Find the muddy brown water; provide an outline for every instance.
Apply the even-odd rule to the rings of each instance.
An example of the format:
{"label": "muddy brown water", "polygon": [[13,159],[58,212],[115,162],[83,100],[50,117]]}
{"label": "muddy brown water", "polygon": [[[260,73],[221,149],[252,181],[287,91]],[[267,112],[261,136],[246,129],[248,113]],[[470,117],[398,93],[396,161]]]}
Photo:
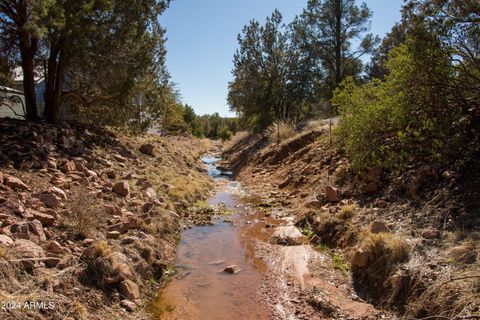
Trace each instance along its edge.
{"label": "muddy brown water", "polygon": [[[213,225],[194,227],[183,232],[177,249],[176,264],[177,273],[171,282],[162,290],[153,304],[155,319],[215,320],[232,319],[271,319],[268,305],[259,297],[259,292],[262,275],[267,269],[265,263],[255,256],[255,241],[266,241],[269,237],[269,231],[273,228],[266,228],[266,224],[275,225],[279,222],[266,216],[264,212],[253,207],[251,197],[248,206],[242,195],[241,186],[237,183],[224,178],[221,172],[215,169],[215,163],[219,158],[208,158],[204,160],[209,166],[209,174],[216,179],[219,185],[217,193],[208,201],[210,205],[223,205],[233,213],[226,218],[218,218]],[[223,272],[224,268],[231,265],[237,265],[242,270],[238,273],[233,275]]]}

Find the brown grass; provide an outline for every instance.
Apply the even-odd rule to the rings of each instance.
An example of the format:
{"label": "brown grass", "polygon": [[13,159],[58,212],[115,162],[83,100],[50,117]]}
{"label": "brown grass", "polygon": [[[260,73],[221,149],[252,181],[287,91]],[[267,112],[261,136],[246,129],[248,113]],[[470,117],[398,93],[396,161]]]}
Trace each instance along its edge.
{"label": "brown grass", "polygon": [[444,270],[440,276],[432,283],[423,283],[424,291],[418,296],[412,298],[407,308],[407,314],[413,317],[419,317],[435,316],[444,317],[450,319],[461,319],[477,315],[478,317],[480,310],[480,262],[477,261],[474,265],[463,271],[453,271],[449,269]]}
{"label": "brown grass", "polygon": [[286,140],[295,136],[296,132],[292,124],[289,123],[285,121],[277,121],[268,127],[265,131],[265,135],[269,140],[270,142],[279,144],[280,143]]}
{"label": "brown grass", "polygon": [[347,220],[353,218],[355,214],[358,207],[357,204],[348,204],[350,205],[345,205],[340,207],[340,211],[336,214],[340,219]]}
{"label": "brown grass", "polygon": [[89,194],[87,189],[81,188],[77,190],[76,196],[70,204],[69,207],[69,215],[65,217],[64,223],[70,230],[71,228],[73,234],[77,237],[85,238],[93,236],[98,231],[98,226],[106,223],[107,218],[105,210],[100,206],[94,194]]}
{"label": "brown grass", "polygon": [[400,265],[408,261],[410,253],[410,247],[402,237],[389,233],[384,233],[374,234],[366,231],[361,234],[361,238],[359,247],[369,256],[367,266],[363,268],[352,266],[353,275],[356,282],[368,290],[371,297],[377,301],[392,294],[393,285],[392,278]]}

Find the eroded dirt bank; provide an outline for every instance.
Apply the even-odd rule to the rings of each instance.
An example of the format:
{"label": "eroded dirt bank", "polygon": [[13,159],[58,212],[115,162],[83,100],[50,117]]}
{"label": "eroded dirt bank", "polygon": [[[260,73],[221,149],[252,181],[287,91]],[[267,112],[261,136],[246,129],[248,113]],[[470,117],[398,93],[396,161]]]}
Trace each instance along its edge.
{"label": "eroded dirt bank", "polygon": [[[395,318],[439,317],[443,319],[461,319],[465,317],[478,317],[480,296],[478,208],[478,159],[471,159],[464,163],[447,168],[422,163],[399,174],[384,172],[380,167],[361,172],[354,172],[340,150],[330,147],[327,127],[319,127],[278,144],[272,144],[260,136],[246,136],[225,150],[221,167],[233,170],[235,176],[250,193],[258,197],[256,205],[269,215],[281,217],[300,230],[309,242],[309,246],[282,246],[280,250],[272,250],[266,242],[257,247],[257,255],[281,271],[266,275],[265,283],[288,277],[297,281],[279,281],[285,285],[273,294],[266,288],[266,297],[276,301],[289,301],[278,305],[279,314],[287,307],[282,318],[288,319]],[[301,277],[299,271],[309,265],[308,273]]]}
{"label": "eroded dirt bank", "polygon": [[151,135],[132,137],[106,129],[66,123],[56,126],[15,121],[0,120],[0,273],[0,319],[150,319],[144,308],[168,274],[175,257],[175,249],[179,233],[185,226],[211,219],[207,213],[188,210],[192,205],[208,196],[213,184],[198,158],[212,147],[209,142],[187,137],[162,137]]}

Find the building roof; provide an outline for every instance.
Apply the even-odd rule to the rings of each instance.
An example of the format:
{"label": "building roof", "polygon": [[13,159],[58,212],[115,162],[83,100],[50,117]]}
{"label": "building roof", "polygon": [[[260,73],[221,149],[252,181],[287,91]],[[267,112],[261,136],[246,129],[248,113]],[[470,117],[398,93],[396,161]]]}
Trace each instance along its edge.
{"label": "building roof", "polygon": [[[23,70],[21,66],[18,66],[13,69],[13,80],[16,82],[23,82]],[[34,79],[35,83],[39,83],[43,81],[45,77],[44,78],[44,73],[42,69],[37,67],[34,73]]]}

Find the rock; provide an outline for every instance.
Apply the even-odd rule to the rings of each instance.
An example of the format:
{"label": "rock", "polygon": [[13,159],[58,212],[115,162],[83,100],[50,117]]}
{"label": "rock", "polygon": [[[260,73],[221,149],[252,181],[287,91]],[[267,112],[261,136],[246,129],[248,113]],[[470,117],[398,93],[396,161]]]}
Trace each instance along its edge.
{"label": "rock", "polygon": [[145,192],[146,195],[149,199],[154,200],[157,198],[157,192],[152,188],[150,187],[146,189]]}
{"label": "rock", "polygon": [[372,233],[376,234],[381,233],[386,233],[390,232],[390,230],[387,225],[383,222],[379,221],[374,221],[368,226],[368,230]]}
{"label": "rock", "polygon": [[447,170],[443,172],[441,176],[442,176],[442,178],[446,180],[450,180],[454,177],[453,173]]}
{"label": "rock", "polygon": [[374,193],[378,191],[378,184],[375,182],[371,182],[367,184],[364,189],[366,193]]}
{"label": "rock", "polygon": [[382,199],[378,199],[380,200],[375,201],[374,206],[375,204],[375,207],[381,208],[385,208],[387,205],[386,201]]}
{"label": "rock", "polygon": [[146,155],[150,156],[154,156],[154,146],[151,144],[143,144],[139,149],[140,152]]}
{"label": "rock", "polygon": [[129,300],[125,299],[121,301],[120,300],[120,305],[124,308],[129,312],[131,312],[135,311],[136,307],[136,304]]}
{"label": "rock", "polygon": [[47,164],[48,168],[56,170],[57,168],[57,164],[55,160],[53,159],[49,159],[47,162]]}
{"label": "rock", "polygon": [[325,195],[328,201],[331,202],[339,202],[340,200],[340,196],[339,191],[337,188],[330,186],[326,186],[325,191]]}
{"label": "rock", "polygon": [[229,274],[235,274],[241,271],[241,268],[236,265],[229,265],[231,266],[228,266],[222,271]]}
{"label": "rock", "polygon": [[306,208],[314,209],[317,208],[321,208],[322,204],[320,201],[316,200],[311,200],[313,201],[308,201],[305,205]]}
{"label": "rock", "polygon": [[141,298],[140,297],[139,289],[137,284],[130,280],[125,280],[119,283],[118,289],[119,293],[125,298],[132,301],[137,301]]}
{"label": "rock", "polygon": [[17,223],[19,224],[14,224],[10,226],[10,232],[16,237],[14,238],[23,239],[30,239],[30,233],[28,223]]}
{"label": "rock", "polygon": [[11,188],[15,190],[19,190],[24,191],[29,190],[29,187],[21,180],[15,177],[11,176],[7,176],[5,179],[4,183]]}
{"label": "rock", "polygon": [[374,182],[376,183],[381,180],[380,179],[382,174],[382,169],[379,167],[372,167],[368,172],[366,178],[368,182]]}
{"label": "rock", "polygon": [[75,171],[76,169],[75,163],[72,161],[68,161],[61,167],[61,171],[65,173],[69,173]]}
{"label": "rock", "polygon": [[2,245],[6,247],[9,247],[14,245],[14,241],[8,236],[6,235],[0,234],[0,245]]}
{"label": "rock", "polygon": [[310,239],[309,242],[314,244],[318,244],[322,241],[321,240],[317,235],[313,235]]}
{"label": "rock", "polygon": [[117,178],[116,177],[116,172],[113,170],[109,170],[105,172],[108,178],[113,179]]}
{"label": "rock", "polygon": [[61,199],[66,200],[67,198],[66,192],[61,189],[57,187],[54,186],[50,188],[53,194],[54,194]]}
{"label": "rock", "polygon": [[108,232],[115,232],[124,233],[128,231],[128,230],[132,228],[130,223],[128,222],[121,222],[116,224],[115,224],[108,227]]}
{"label": "rock", "polygon": [[134,243],[134,242],[139,240],[139,238],[137,237],[131,236],[129,237],[125,237],[121,242],[121,244],[129,245],[130,244]]}
{"label": "rock", "polygon": [[149,202],[148,202],[144,204],[143,203],[142,210],[145,214],[146,213],[150,211],[151,211],[154,206],[154,204]]}
{"label": "rock", "polygon": [[45,247],[46,250],[51,253],[55,254],[59,254],[63,253],[64,249],[57,241],[49,241]]}
{"label": "rock", "polygon": [[286,179],[281,182],[278,186],[279,189],[283,189],[284,188],[291,183],[291,179],[292,181],[291,177],[287,177]]}
{"label": "rock", "polygon": [[59,264],[60,260],[60,258],[56,257],[48,257],[44,259],[44,261],[45,265],[49,268],[54,268]]}
{"label": "rock", "polygon": [[38,237],[41,241],[46,241],[46,237],[45,233],[43,229],[42,223],[38,220],[34,220],[30,222],[29,221],[28,227],[29,225],[29,231],[31,232]]}
{"label": "rock", "polygon": [[45,252],[41,247],[30,241],[25,239],[16,239],[14,247],[15,253],[18,257],[22,259],[22,263],[25,269],[30,272],[41,263],[40,259],[45,257]]}
{"label": "rock", "polygon": [[108,231],[106,236],[108,240],[109,239],[116,239],[120,237],[121,233],[118,231]]}
{"label": "rock", "polygon": [[54,194],[48,194],[44,193],[39,195],[39,198],[42,203],[49,208],[51,208],[55,209],[60,207],[61,205],[60,199]]}
{"label": "rock", "polygon": [[113,155],[113,156],[115,160],[119,161],[117,162],[125,163],[127,161],[126,158],[123,157],[123,156],[116,154]]}
{"label": "rock", "polygon": [[282,226],[276,228],[271,238],[271,242],[276,244],[287,245],[297,245],[301,244],[303,236],[299,230],[299,229],[293,226]]}
{"label": "rock", "polygon": [[112,189],[113,192],[123,197],[127,197],[130,191],[130,187],[128,183],[129,182],[123,181],[116,183]]}
{"label": "rock", "polygon": [[440,237],[440,231],[434,228],[427,228],[422,231],[421,236],[425,239],[435,239]]}
{"label": "rock", "polygon": [[352,258],[352,262],[351,260],[352,265],[356,267],[363,268],[367,266],[370,255],[370,253],[361,249],[357,249],[359,250],[356,250]]}
{"label": "rock", "polygon": [[3,184],[4,176],[2,172],[0,170],[0,185]]}
{"label": "rock", "polygon": [[40,221],[43,225],[52,226],[56,219],[54,216],[44,213],[36,211],[31,211],[31,213],[33,217],[33,219]]}

